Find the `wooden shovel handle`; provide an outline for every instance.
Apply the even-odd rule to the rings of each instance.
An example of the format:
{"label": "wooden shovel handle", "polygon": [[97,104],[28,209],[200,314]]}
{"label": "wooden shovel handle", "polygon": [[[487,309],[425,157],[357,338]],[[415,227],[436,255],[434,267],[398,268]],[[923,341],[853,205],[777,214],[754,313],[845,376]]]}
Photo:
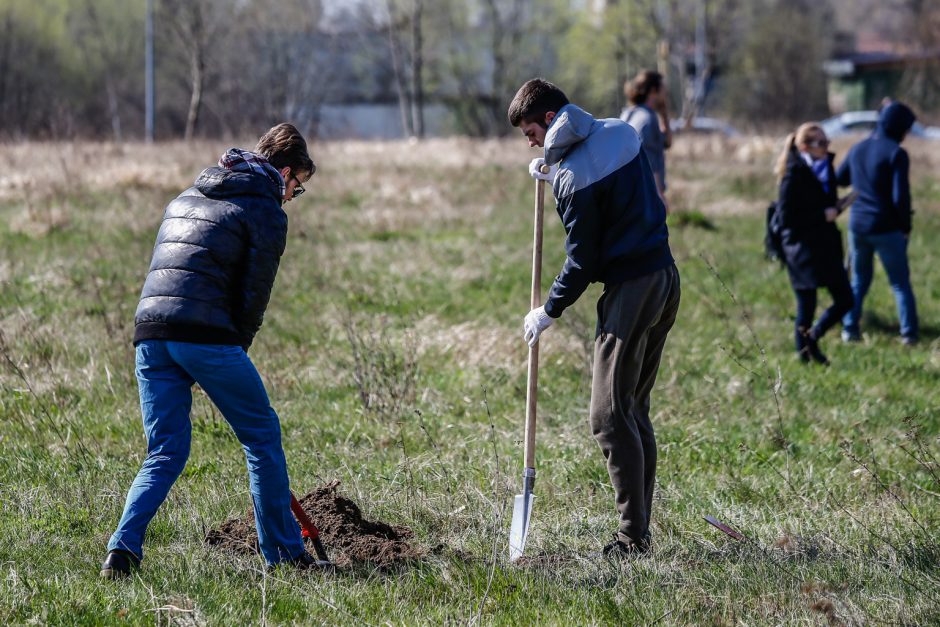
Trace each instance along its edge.
{"label": "wooden shovel handle", "polygon": [[[537,404],[537,389],[539,344],[537,343],[529,349],[527,384],[527,397],[524,458],[525,468],[535,468],[535,443]],[[536,178],[532,273],[531,296],[530,305],[533,310],[541,305],[541,277],[544,205],[544,193],[545,181]],[[542,166],[543,173],[547,173],[548,166]]]}

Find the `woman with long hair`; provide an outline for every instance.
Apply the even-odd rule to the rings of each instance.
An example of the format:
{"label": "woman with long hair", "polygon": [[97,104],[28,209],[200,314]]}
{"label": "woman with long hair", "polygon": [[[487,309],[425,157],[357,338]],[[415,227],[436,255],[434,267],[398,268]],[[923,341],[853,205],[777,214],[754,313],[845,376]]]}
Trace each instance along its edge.
{"label": "woman with long hair", "polygon": [[[819,339],[853,307],[853,295],[844,265],[842,238],[835,221],[840,212],[837,199],[836,180],[832,164],[834,155],[828,151],[829,142],[822,128],[817,123],[804,123],[788,137],[775,169],[779,183],[778,208],[785,261],[790,281],[796,297],[795,345],[800,359],[806,363],[811,361],[828,366],[829,361],[819,348]],[[827,288],[834,301],[813,325],[819,288]]]}

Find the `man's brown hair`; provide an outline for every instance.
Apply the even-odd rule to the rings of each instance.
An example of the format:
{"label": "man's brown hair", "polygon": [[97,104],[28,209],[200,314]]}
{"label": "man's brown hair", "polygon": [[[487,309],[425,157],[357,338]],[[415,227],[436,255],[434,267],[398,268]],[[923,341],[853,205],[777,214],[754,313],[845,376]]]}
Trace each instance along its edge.
{"label": "man's brown hair", "polygon": [[524,122],[537,122],[544,127],[544,115],[550,111],[557,112],[570,102],[562,91],[555,85],[541,78],[535,78],[526,82],[517,92],[509,106],[508,113],[509,120],[513,127],[517,127]]}
{"label": "man's brown hair", "polygon": [[259,139],[254,151],[265,157],[278,170],[290,166],[292,174],[296,176],[307,171],[311,177],[316,171],[316,166],[309,155],[306,141],[297,129],[291,123],[282,123],[273,127]]}
{"label": "man's brown hair", "polygon": [[632,79],[626,82],[624,89],[625,94],[631,104],[638,105],[645,103],[651,91],[661,89],[663,82],[663,77],[660,73],[650,70],[644,70]]}

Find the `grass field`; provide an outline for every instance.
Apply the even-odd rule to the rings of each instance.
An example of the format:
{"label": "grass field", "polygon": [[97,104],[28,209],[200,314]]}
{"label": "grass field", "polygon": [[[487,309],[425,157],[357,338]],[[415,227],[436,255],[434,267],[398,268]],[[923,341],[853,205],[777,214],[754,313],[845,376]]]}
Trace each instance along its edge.
{"label": "grass field", "polygon": [[[784,271],[762,259],[763,209],[774,194],[772,141],[679,140],[669,162],[674,208],[670,237],[684,286],[679,319],[669,338],[652,404],[660,450],[651,557],[613,565],[595,555],[616,528],[616,514],[603,460],[587,426],[596,285],[543,336],[535,509],[525,568],[506,563],[511,500],[521,481],[526,352],[521,329],[529,298],[532,185],[525,168],[533,154],[515,137],[507,142],[340,143],[315,146],[319,170],[303,198],[289,204],[290,239],[262,330],[251,351],[281,418],[292,483],[299,493],[336,478],[367,515],[412,528],[427,558],[390,572],[361,567],[330,577],[264,570],[261,561],[214,551],[202,542],[207,529],[250,508],[242,451],[226,423],[200,392],[193,407],[194,447],[185,472],[150,528],[143,569],[130,582],[100,582],[97,571],[129,485],[145,453],[133,367],[133,316],[163,206],[226,148],[223,144],[169,145],[28,144],[0,146],[0,623],[7,624],[678,624],[940,624],[940,252],[940,148],[910,145],[916,210],[910,258],[923,329],[920,346],[901,347],[892,297],[880,267],[867,306],[863,344],[842,346],[835,333],[823,340],[832,368],[804,367],[791,354],[793,299]],[[544,289],[563,261],[563,231],[548,201]],[[747,542],[735,542],[703,523],[708,513],[744,532]]]}

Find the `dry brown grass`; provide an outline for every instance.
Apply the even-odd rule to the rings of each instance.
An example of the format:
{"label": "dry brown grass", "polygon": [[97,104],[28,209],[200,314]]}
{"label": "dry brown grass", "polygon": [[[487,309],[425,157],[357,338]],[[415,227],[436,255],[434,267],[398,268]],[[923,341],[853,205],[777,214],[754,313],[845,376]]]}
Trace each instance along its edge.
{"label": "dry brown grass", "polygon": [[[253,140],[228,142],[222,141],[165,142],[149,145],[137,142],[120,144],[91,142],[27,142],[0,144],[0,199],[19,198],[27,188],[41,195],[65,186],[104,190],[125,186],[141,186],[174,189],[186,184],[231,145],[251,146]],[[319,169],[317,184],[326,184],[330,174],[342,173],[345,178],[343,186],[348,189],[383,189],[376,176],[387,170],[438,168],[467,171],[485,164],[520,168],[539,152],[527,148],[521,137],[512,136],[504,139],[477,140],[466,138],[439,138],[423,140],[315,142],[310,147]],[[783,137],[758,135],[735,138],[679,135],[668,154],[670,165],[689,161],[703,163],[718,169],[744,164],[772,168],[774,159],[782,147]],[[940,143],[908,138],[904,144],[915,166],[934,171],[940,164]],[[858,138],[835,140],[833,149],[841,157]]]}

